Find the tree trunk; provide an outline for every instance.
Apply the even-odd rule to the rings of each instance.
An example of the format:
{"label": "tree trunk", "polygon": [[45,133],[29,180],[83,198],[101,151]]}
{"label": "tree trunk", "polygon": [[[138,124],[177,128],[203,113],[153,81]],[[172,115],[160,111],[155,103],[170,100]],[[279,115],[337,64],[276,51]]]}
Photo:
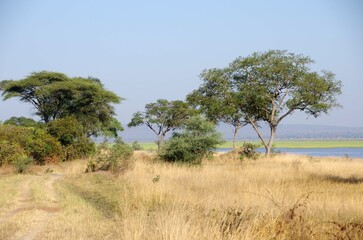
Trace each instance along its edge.
{"label": "tree trunk", "polygon": [[44,123],[47,124],[50,122],[50,117],[45,115],[44,114],[43,119]]}
{"label": "tree trunk", "polygon": [[277,126],[273,124],[269,124],[270,130],[270,134],[269,141],[267,142],[260,131],[259,130],[257,125],[255,121],[250,120],[250,122],[252,126],[256,132],[258,136],[261,140],[263,145],[264,145],[265,149],[265,156],[268,158],[270,158],[272,147],[276,132]]}
{"label": "tree trunk", "polygon": [[160,150],[163,142],[164,136],[163,134],[159,134],[158,136],[157,147],[158,145],[158,150]]}
{"label": "tree trunk", "polygon": [[233,138],[233,149],[236,149],[236,143],[237,135],[239,128],[235,127],[234,129]]}
{"label": "tree trunk", "polygon": [[276,134],[276,126],[275,126],[271,124],[270,125],[270,137],[268,142],[266,146],[265,147],[266,153],[266,157],[269,158],[270,158],[271,153],[274,139]]}

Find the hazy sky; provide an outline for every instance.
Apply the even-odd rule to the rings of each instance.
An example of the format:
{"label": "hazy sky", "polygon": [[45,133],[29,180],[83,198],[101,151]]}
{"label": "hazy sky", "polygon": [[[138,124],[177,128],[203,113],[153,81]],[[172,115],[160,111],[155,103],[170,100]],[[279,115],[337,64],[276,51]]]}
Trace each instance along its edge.
{"label": "hazy sky", "polygon": [[[286,119],[283,124],[316,124],[347,126],[363,126],[363,12],[363,0],[322,0],[226,1],[214,0],[155,1],[140,0],[136,1],[106,0],[0,0],[0,80],[23,78],[32,72],[45,70],[62,72],[70,76],[97,77],[105,84],[106,88],[127,99],[116,107],[119,121],[126,125],[135,111],[143,110],[145,104],[161,98],[183,100],[187,94],[198,87],[201,82],[198,76],[204,68],[224,67],[238,56],[246,56],[256,51],[265,51],[271,49],[283,49],[296,53],[307,55],[316,60],[314,70],[326,69],[332,71],[343,84],[343,94],[338,98],[343,108],[317,119],[298,114]],[[0,101],[0,121],[15,116],[33,116],[34,110],[31,106],[15,100]]]}

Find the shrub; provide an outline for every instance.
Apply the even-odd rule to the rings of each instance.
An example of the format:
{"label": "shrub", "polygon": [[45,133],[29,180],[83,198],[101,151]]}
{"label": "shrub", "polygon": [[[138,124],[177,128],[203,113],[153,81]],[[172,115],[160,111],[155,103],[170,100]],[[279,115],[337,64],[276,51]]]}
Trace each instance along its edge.
{"label": "shrub", "polygon": [[71,160],[79,158],[83,158],[91,155],[95,153],[96,152],[96,148],[95,143],[91,141],[92,140],[85,138],[83,138],[78,140],[71,145],[65,146],[63,147],[64,151],[64,160],[68,161]]}
{"label": "shrub", "polygon": [[25,173],[28,167],[32,162],[33,164],[33,159],[30,157],[25,156],[27,155],[20,155],[22,156],[18,156],[12,163],[12,164],[15,168],[17,173]]}
{"label": "shrub", "polygon": [[242,146],[238,152],[240,159],[240,160],[244,160],[245,158],[250,159],[257,159],[259,154],[256,151],[259,145],[250,143],[244,142]]}
{"label": "shrub", "polygon": [[132,160],[133,151],[132,147],[127,144],[122,142],[119,142],[112,145],[112,147],[106,144],[102,144],[98,150],[96,156],[90,160],[87,167],[86,172],[91,172],[103,170],[106,171],[110,171],[114,173],[122,173],[130,169],[133,165],[133,158]]}
{"label": "shrub", "polygon": [[166,161],[171,162],[177,162],[193,164],[200,164],[202,159],[206,156],[211,154],[215,150],[217,146],[223,142],[221,134],[217,132],[213,123],[207,121],[199,116],[195,116],[188,120],[186,123],[184,131],[181,133],[174,133],[170,140],[167,141],[161,149],[159,153],[160,158]]}
{"label": "shrub", "polygon": [[60,143],[64,146],[67,146],[73,144],[76,140],[78,138],[83,135],[82,125],[78,123],[77,119],[73,117],[67,117],[63,118],[54,120],[49,123],[48,122],[47,129],[48,133],[57,138]]}
{"label": "shrub", "polygon": [[82,157],[86,157],[95,152],[95,145],[90,139],[85,137],[82,124],[80,124],[76,118],[72,117],[64,117],[66,118],[56,119],[49,123],[47,127],[48,133],[57,138],[63,147],[64,153],[64,158],[66,161]]}
{"label": "shrub", "polygon": [[14,142],[12,143],[8,141],[4,140],[1,140],[0,143],[0,166],[12,163],[14,161],[20,157],[26,155],[25,151],[24,150],[19,144]]}
{"label": "shrub", "polygon": [[61,153],[61,145],[57,140],[42,129],[26,127],[22,127],[10,125],[0,125],[0,141],[7,141],[11,145],[18,145],[25,153],[29,157],[33,158],[35,163],[40,164],[44,164],[48,158],[57,159],[59,160]]}
{"label": "shrub", "polygon": [[45,164],[48,158],[49,159],[57,159],[59,160],[62,153],[60,143],[53,137],[41,129],[34,129],[31,134],[30,140],[28,144],[27,143],[26,151],[28,151],[28,155],[33,158],[36,163],[39,164]]}
{"label": "shrub", "polygon": [[132,144],[132,148],[136,151],[138,150],[142,150],[143,149],[141,145],[136,141],[135,140]]}

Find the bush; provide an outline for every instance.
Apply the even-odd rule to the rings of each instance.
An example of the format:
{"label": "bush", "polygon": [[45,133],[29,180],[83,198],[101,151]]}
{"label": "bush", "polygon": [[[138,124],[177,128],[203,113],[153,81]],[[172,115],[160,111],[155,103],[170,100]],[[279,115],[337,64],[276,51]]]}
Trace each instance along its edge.
{"label": "bush", "polygon": [[61,146],[59,142],[53,137],[41,129],[34,129],[31,134],[30,140],[27,145],[26,150],[27,151],[29,156],[32,157],[37,164],[44,164],[46,163],[48,159],[52,159],[53,162],[54,160],[55,159],[60,160],[61,154],[62,156]]}
{"label": "bush", "polygon": [[27,155],[23,155],[16,158],[12,163],[12,164],[15,168],[17,173],[25,173],[28,167],[32,162],[33,164],[33,159],[29,157],[25,156]]}
{"label": "bush", "polygon": [[11,142],[5,140],[1,140],[0,143],[0,166],[4,165],[9,164],[16,160],[20,157],[26,155],[25,151],[19,144],[14,142],[13,143],[9,143]]}
{"label": "bush", "polygon": [[250,143],[244,142],[242,146],[238,152],[240,159],[240,160],[244,160],[245,158],[250,159],[257,159],[259,154],[256,151],[259,145],[254,144]]}
{"label": "bush", "polygon": [[142,150],[143,149],[141,145],[136,141],[135,140],[132,144],[132,148],[136,151],[138,150]]}
{"label": "bush", "polygon": [[181,133],[174,133],[170,140],[166,141],[159,153],[160,158],[165,161],[172,162],[178,162],[192,164],[200,164],[202,159],[213,152],[219,144],[223,142],[221,134],[216,131],[214,124],[205,120],[199,116],[190,118],[186,123],[184,131]]}
{"label": "bush", "polygon": [[88,156],[94,153],[96,149],[95,150],[95,145],[90,139],[85,137],[82,124],[80,124],[76,118],[72,117],[64,117],[66,118],[56,119],[49,123],[47,127],[48,133],[55,137],[61,144],[63,148],[64,152],[64,160],[68,161],[74,159]]}
{"label": "bush", "polygon": [[63,147],[65,151],[65,160],[67,161],[79,158],[83,158],[91,155],[95,153],[96,152],[96,148],[95,143],[90,140],[85,138],[86,139],[84,139],[77,141],[71,145],[64,147]]}
{"label": "bush", "polygon": [[20,148],[24,151],[27,156],[33,158],[34,162],[38,164],[43,164],[49,159],[60,159],[61,151],[61,145],[57,140],[42,129],[26,127],[22,127],[10,125],[0,125],[0,141],[5,141],[9,144],[14,147],[16,145]]}
{"label": "bush", "polygon": [[114,173],[122,173],[126,171],[131,168],[132,168],[133,164],[133,158],[132,160],[133,151],[132,147],[125,143],[119,142],[112,145],[112,148],[107,144],[102,144],[98,150],[96,156],[90,160],[87,167],[86,172],[91,172],[103,170],[104,171],[110,171]]}

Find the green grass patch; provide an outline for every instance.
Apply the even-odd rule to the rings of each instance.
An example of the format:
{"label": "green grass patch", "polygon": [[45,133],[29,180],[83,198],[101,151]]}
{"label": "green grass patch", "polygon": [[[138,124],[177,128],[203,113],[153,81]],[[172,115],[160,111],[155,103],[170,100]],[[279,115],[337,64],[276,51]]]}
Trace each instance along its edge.
{"label": "green grass patch", "polygon": [[140,146],[141,144],[142,150],[157,150],[157,144],[153,142],[139,142]]}
{"label": "green grass patch", "polygon": [[[363,148],[363,140],[284,140],[274,141],[274,147],[277,148]],[[219,148],[232,148],[232,142],[225,142],[225,143],[219,146]],[[257,141],[247,141],[255,144],[259,144],[261,142]],[[238,141],[237,146],[242,146],[243,142],[239,142]],[[262,147],[262,144],[259,145]]]}
{"label": "green grass patch", "polygon": [[[279,140],[274,142],[274,147],[277,148],[363,148],[363,140]],[[153,142],[140,142],[139,144],[141,145],[143,150],[157,150],[157,145]],[[226,142],[218,146],[218,148],[232,148],[232,141],[226,141]],[[260,148],[261,146],[260,141],[255,140],[253,141],[246,141],[255,144],[260,144]],[[242,146],[243,142],[244,141],[240,141],[236,143],[238,147]]]}

